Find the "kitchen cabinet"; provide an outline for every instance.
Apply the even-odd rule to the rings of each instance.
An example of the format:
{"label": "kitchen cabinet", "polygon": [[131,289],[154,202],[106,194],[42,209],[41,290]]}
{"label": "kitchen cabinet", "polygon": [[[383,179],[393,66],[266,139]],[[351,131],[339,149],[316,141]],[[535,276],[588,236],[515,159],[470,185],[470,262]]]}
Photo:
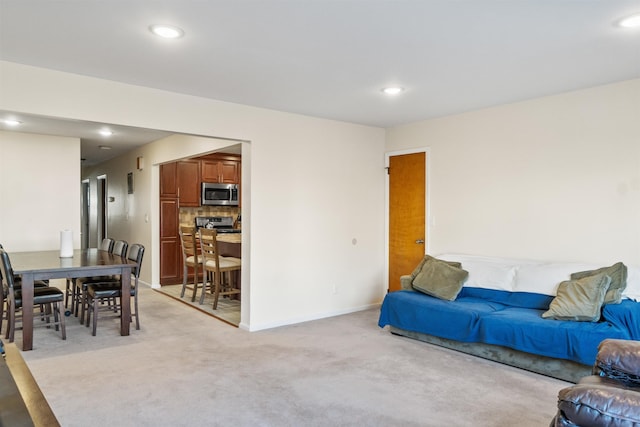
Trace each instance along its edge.
{"label": "kitchen cabinet", "polygon": [[202,161],[201,166],[201,174],[202,182],[215,183],[239,184],[240,168],[240,163],[239,159],[231,158],[212,158],[210,157]]}
{"label": "kitchen cabinet", "polygon": [[200,206],[200,162],[196,160],[189,160],[177,162],[177,167],[176,176],[178,191],[179,207],[196,207]]}
{"label": "kitchen cabinet", "polygon": [[160,165],[160,197],[178,197],[178,189],[176,177],[177,177],[177,162],[174,162]]}
{"label": "kitchen cabinet", "polygon": [[182,265],[181,244],[178,231],[179,229],[179,210],[177,198],[167,198],[165,197],[160,199],[160,284],[163,285],[181,283],[182,279]]}
{"label": "kitchen cabinet", "polygon": [[179,207],[200,207],[200,162],[197,160],[188,160],[186,161],[174,162],[166,164],[160,165],[160,197],[175,198],[179,199]]}

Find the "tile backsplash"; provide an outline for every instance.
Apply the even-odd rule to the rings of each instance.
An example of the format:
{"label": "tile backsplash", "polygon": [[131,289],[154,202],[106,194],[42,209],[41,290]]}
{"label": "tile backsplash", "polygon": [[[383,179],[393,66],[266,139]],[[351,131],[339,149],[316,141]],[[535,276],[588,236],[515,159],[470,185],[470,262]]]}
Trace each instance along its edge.
{"label": "tile backsplash", "polygon": [[240,212],[240,208],[236,207],[210,206],[202,206],[200,207],[183,207],[179,209],[179,219],[180,225],[194,225],[196,216],[230,216],[235,219]]}

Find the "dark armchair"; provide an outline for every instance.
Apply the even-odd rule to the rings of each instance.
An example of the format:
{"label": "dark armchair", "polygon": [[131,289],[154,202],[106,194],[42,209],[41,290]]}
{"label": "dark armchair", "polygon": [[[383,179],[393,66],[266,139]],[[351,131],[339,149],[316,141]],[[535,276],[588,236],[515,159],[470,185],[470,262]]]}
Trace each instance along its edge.
{"label": "dark armchair", "polygon": [[581,379],[578,384],[561,390],[558,396],[558,411],[549,427],[603,426],[612,427],[640,427],[640,341],[608,339],[601,342],[593,369],[593,375]]}

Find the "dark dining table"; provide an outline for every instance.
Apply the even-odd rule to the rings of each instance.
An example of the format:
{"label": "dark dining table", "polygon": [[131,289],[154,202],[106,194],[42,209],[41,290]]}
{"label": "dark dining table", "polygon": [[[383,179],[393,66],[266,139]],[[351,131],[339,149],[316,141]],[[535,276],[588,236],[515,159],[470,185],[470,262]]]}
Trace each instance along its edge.
{"label": "dark dining table", "polygon": [[[33,284],[35,280],[62,279],[114,275],[121,275],[122,280],[121,305],[121,336],[129,335],[131,310],[130,305],[131,275],[132,268],[136,266],[135,262],[103,250],[92,248],[91,249],[75,250],[72,257],[61,258],[59,251],[14,252],[9,255],[14,274],[22,277],[22,301],[23,307],[31,307],[33,303]],[[23,310],[23,336],[22,351],[32,350],[33,340],[33,310]]]}

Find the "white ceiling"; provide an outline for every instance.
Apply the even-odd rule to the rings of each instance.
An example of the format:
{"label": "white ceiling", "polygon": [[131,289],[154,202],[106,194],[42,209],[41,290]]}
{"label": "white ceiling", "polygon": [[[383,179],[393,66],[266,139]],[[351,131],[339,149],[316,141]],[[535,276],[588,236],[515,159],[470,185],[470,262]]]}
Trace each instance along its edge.
{"label": "white ceiling", "polygon": [[[73,120],[65,120],[33,115],[21,114],[0,110],[0,119],[9,119],[21,121],[20,127],[9,126],[0,121],[0,130],[12,131],[81,138],[81,158],[84,166],[93,165],[114,158],[131,150],[132,148],[146,144],[170,135],[171,133],[154,130],[123,126],[106,125],[101,123]],[[109,137],[102,137],[99,132],[104,129],[108,129],[115,133]],[[108,151],[104,150],[100,146],[109,147]]]}
{"label": "white ceiling", "polygon": [[[0,0],[0,59],[20,63],[231,102],[380,127],[385,127],[640,77],[640,29],[624,30],[615,25],[620,18],[640,11],[640,0],[224,0],[151,0],[125,1],[101,0]],[[171,41],[157,39],[148,30],[149,24],[166,23],[182,27],[185,37]],[[402,95],[390,99],[379,91],[383,86],[394,84],[407,89]]]}

